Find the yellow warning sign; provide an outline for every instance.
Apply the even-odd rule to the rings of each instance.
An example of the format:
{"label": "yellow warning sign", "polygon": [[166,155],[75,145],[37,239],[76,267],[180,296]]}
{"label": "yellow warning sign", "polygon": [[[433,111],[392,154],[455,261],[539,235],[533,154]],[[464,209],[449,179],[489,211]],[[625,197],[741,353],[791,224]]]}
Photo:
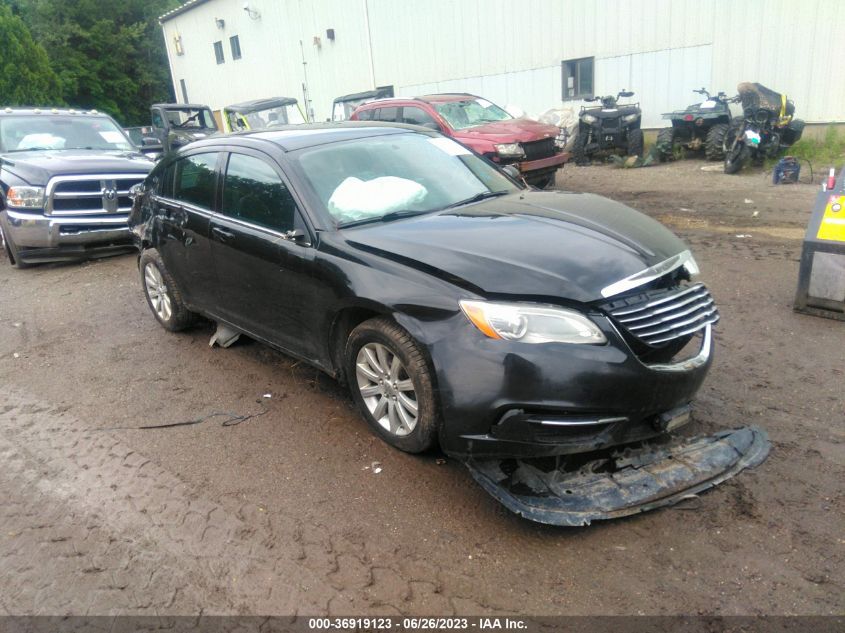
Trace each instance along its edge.
{"label": "yellow warning sign", "polygon": [[826,207],[817,235],[817,239],[845,242],[845,196],[831,196]]}

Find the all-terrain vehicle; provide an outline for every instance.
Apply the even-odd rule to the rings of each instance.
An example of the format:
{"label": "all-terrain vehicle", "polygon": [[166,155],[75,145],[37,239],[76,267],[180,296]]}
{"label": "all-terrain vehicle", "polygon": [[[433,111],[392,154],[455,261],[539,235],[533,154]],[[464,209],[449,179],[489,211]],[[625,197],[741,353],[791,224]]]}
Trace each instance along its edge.
{"label": "all-terrain vehicle", "polygon": [[724,148],[724,171],[728,174],[738,173],[749,160],[761,161],[766,158],[776,156],[779,151],[792,145],[801,138],[805,124],[801,119],[794,119],[794,103],[783,94],[774,91],[758,83],[744,82],[738,85],[739,98],[743,107],[743,116],[733,120],[725,137]]}
{"label": "all-terrain vehicle", "polygon": [[644,143],[641,122],[642,115],[639,103],[631,104],[617,104],[617,98],[629,98],[635,94],[630,91],[622,90],[615,96],[611,95],[586,99],[586,101],[601,101],[601,106],[582,106],[579,116],[579,123],[577,135],[573,145],[573,155],[577,164],[586,164],[596,152],[610,150],[618,148],[624,150],[630,156],[642,156]]}
{"label": "all-terrain vehicle", "polygon": [[675,157],[678,147],[697,152],[703,149],[708,160],[720,160],[724,157],[723,144],[731,122],[729,104],[735,100],[730,98],[722,91],[713,96],[704,88],[692,92],[704,95],[705,101],[689,106],[685,109],[663,114],[663,118],[671,120],[671,126],[660,130],[657,136],[656,144],[661,160],[670,160]]}
{"label": "all-terrain vehicle", "polygon": [[206,105],[188,104],[153,104],[151,108],[151,114],[153,133],[160,142],[165,153],[169,152],[191,142],[219,132],[216,122],[210,108]]}

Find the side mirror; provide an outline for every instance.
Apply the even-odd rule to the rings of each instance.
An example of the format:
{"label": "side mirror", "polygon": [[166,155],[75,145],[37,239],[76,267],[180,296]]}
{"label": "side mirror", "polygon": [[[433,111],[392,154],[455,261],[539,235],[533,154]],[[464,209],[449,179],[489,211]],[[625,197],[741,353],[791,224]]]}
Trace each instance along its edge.
{"label": "side mirror", "polygon": [[518,168],[513,165],[506,165],[501,168],[508,176],[517,181],[521,183],[521,174]]}
{"label": "side mirror", "polygon": [[306,233],[301,229],[294,229],[286,232],[284,236],[284,240],[305,246],[311,245],[307,238]]}

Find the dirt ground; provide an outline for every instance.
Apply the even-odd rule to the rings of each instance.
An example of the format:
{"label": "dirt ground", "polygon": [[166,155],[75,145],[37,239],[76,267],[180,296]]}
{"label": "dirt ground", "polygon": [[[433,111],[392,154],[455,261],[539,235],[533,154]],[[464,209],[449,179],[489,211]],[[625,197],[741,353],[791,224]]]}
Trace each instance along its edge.
{"label": "dirt ground", "polygon": [[[228,349],[209,348],[210,325],[176,335],[160,328],[145,306],[134,256],[17,271],[0,261],[0,613],[13,614],[518,614],[842,614],[845,606],[844,451],[845,324],[792,312],[802,235],[817,186],[772,186],[761,172],[734,176],[700,169],[707,163],[689,161],[643,169],[567,166],[558,177],[559,188],[603,193],[670,223],[692,247],[721,312],[715,363],[696,404],[693,432],[757,423],[768,430],[774,447],[767,462],[682,506],[578,529],[547,528],[512,516],[475,484],[462,464],[435,454],[412,456],[395,451],[372,435],[335,382],[281,354],[248,340]],[[256,416],[228,426],[220,414],[195,425],[150,429],[137,427],[205,418],[217,412]]]}

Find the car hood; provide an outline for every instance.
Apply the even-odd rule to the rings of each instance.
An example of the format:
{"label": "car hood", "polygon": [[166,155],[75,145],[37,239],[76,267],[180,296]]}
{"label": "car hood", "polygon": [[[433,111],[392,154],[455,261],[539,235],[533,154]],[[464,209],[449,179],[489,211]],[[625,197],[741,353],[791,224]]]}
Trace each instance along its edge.
{"label": "car hood", "polygon": [[41,150],[11,153],[3,155],[3,167],[32,185],[45,185],[52,176],[62,175],[108,173],[118,174],[127,173],[148,173],[155,163],[138,151],[70,150]]}
{"label": "car hood", "polygon": [[519,297],[563,298],[581,302],[591,302],[602,298],[601,289],[686,250],[684,243],[661,224],[623,204],[593,194],[525,191],[458,208],[409,219],[341,230],[350,246],[423,270],[483,296],[508,295]]}
{"label": "car hood", "polygon": [[483,139],[498,142],[525,142],[556,137],[560,130],[555,126],[544,124],[527,119],[519,118],[493,122],[483,125],[455,131],[453,136],[458,139]]}

